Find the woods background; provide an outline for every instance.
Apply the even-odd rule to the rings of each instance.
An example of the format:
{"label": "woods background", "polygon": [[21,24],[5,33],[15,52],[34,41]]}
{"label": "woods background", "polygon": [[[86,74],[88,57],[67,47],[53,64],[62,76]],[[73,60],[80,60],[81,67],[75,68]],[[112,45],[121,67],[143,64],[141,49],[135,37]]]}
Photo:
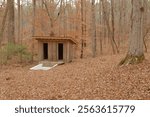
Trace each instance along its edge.
{"label": "woods background", "polygon": [[[130,26],[131,28],[132,1],[134,0],[15,0],[17,1],[11,0],[0,0],[0,42],[1,48],[9,42],[25,45],[36,59],[37,51],[37,45],[35,40],[32,40],[32,36],[52,36],[69,37],[73,37],[78,43],[76,54],[76,58],[84,58],[93,56],[93,57],[101,55],[110,54],[123,53],[127,52],[129,39],[129,34],[131,31]],[[150,0],[143,0],[142,3],[144,13],[143,14],[143,32],[144,48],[147,53],[149,45],[150,22],[149,17],[150,19]],[[137,0],[136,2],[142,1],[141,0]]]}

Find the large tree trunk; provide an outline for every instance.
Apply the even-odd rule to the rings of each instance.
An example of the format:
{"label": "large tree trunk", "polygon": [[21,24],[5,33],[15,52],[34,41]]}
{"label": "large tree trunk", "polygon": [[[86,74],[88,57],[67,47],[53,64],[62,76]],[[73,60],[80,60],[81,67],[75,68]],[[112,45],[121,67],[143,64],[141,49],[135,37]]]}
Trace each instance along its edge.
{"label": "large tree trunk", "polygon": [[7,0],[8,8],[8,32],[7,30],[8,34],[8,42],[11,43],[15,43],[15,30],[14,32],[15,28],[15,22],[14,9],[14,0]]}
{"label": "large tree trunk", "polygon": [[124,60],[123,59],[120,63],[120,65],[124,64],[126,65],[130,64],[134,64],[142,62],[144,60],[143,43],[143,15],[144,9],[143,4],[143,0],[132,0],[132,6],[131,23],[131,29],[129,37],[129,47],[127,55]]}

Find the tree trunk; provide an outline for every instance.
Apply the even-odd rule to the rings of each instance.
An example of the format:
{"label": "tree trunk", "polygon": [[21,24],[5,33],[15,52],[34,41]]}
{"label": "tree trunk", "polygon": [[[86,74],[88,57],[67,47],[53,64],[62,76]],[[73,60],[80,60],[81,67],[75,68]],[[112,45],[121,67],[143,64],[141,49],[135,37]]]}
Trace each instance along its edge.
{"label": "tree trunk", "polygon": [[80,58],[82,59],[83,58],[84,48],[84,0],[81,0],[81,24],[82,22],[81,26],[82,24],[81,28],[82,26],[82,31],[81,44],[81,51]]}
{"label": "tree trunk", "polygon": [[92,52],[94,58],[96,55],[96,25],[95,21],[96,23],[95,10],[95,0],[92,0],[92,18],[91,27],[92,31],[91,29],[92,37]]}
{"label": "tree trunk", "polygon": [[[103,9],[103,13],[104,17],[103,17],[107,27],[108,32],[108,36],[110,40],[113,53],[114,54],[115,54],[117,49],[117,53],[119,53],[117,45],[114,39],[113,28],[112,31],[109,23],[109,18],[106,11],[106,6],[105,8],[106,1],[105,0],[101,0]],[[113,19],[114,16],[113,15],[113,10],[112,12],[113,9],[111,5],[112,17],[112,27],[114,22]],[[111,0],[111,4],[112,6],[112,2]],[[116,47],[116,51],[115,49]]]}
{"label": "tree trunk", "polygon": [[102,38],[103,40],[102,33],[102,27],[101,29],[102,23],[102,5],[101,0],[99,0],[99,20],[100,30],[99,28],[100,32],[99,43],[100,49],[100,53],[102,56],[103,52],[103,42]]}
{"label": "tree trunk", "polygon": [[129,47],[127,55],[120,63],[120,65],[136,64],[142,62],[144,59],[143,42],[143,15],[144,9],[143,4],[143,0],[132,0],[132,6],[131,23],[131,29],[129,37]]}
{"label": "tree trunk", "polygon": [[[115,28],[114,24],[115,26],[114,22],[115,24],[114,19],[114,0],[111,0],[111,14],[112,18],[111,16],[112,27],[111,36],[112,46],[114,43],[114,45],[116,49],[117,53],[119,53],[119,50],[116,43],[115,38]],[[114,53],[115,55],[115,50]]]}
{"label": "tree trunk", "polygon": [[18,40],[17,40],[19,43],[20,39],[20,0],[17,0],[18,6]]}
{"label": "tree trunk", "polygon": [[[33,4],[33,13],[32,24],[33,22],[32,26],[33,24],[32,29],[32,36],[35,36],[35,23],[36,13],[35,15],[36,9],[36,0],[32,0]],[[34,40],[32,40],[32,61],[33,63],[34,55]]]}
{"label": "tree trunk", "polygon": [[33,25],[32,30],[32,36],[35,36],[35,21],[36,13],[35,15],[36,5],[36,0],[31,1],[33,2],[33,13],[32,24],[33,22],[32,27]]}
{"label": "tree trunk", "polygon": [[15,30],[14,32],[15,28],[15,22],[14,9],[14,0],[7,0],[8,8],[8,32],[7,30],[8,34],[8,42],[11,43],[15,43]]}
{"label": "tree trunk", "polygon": [[6,21],[7,17],[8,9],[8,5],[7,5],[5,10],[2,22],[2,27],[0,31],[0,45],[1,47],[1,43],[3,39],[3,35],[5,28]]}

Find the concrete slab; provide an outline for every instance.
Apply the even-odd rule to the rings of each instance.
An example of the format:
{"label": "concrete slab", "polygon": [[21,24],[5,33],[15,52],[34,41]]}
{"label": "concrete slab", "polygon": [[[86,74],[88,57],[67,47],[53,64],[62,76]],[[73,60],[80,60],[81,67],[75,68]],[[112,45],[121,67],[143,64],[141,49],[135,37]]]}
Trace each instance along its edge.
{"label": "concrete slab", "polygon": [[43,64],[39,64],[35,66],[29,69],[32,70],[49,70],[57,66],[59,64],[56,64],[50,67],[44,67]]}

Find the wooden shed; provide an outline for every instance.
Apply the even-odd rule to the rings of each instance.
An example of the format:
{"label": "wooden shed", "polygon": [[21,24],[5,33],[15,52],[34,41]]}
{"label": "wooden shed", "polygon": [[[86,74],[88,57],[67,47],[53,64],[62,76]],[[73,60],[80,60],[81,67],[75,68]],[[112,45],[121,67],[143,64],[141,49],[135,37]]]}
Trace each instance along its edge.
{"label": "wooden shed", "polygon": [[75,50],[74,49],[75,45],[77,44],[75,40],[73,38],[69,37],[58,37],[42,36],[34,36],[33,39],[36,39],[38,42],[38,51],[39,61],[48,60],[48,61],[57,62],[62,61],[66,63],[69,62],[71,62],[74,57]]}

